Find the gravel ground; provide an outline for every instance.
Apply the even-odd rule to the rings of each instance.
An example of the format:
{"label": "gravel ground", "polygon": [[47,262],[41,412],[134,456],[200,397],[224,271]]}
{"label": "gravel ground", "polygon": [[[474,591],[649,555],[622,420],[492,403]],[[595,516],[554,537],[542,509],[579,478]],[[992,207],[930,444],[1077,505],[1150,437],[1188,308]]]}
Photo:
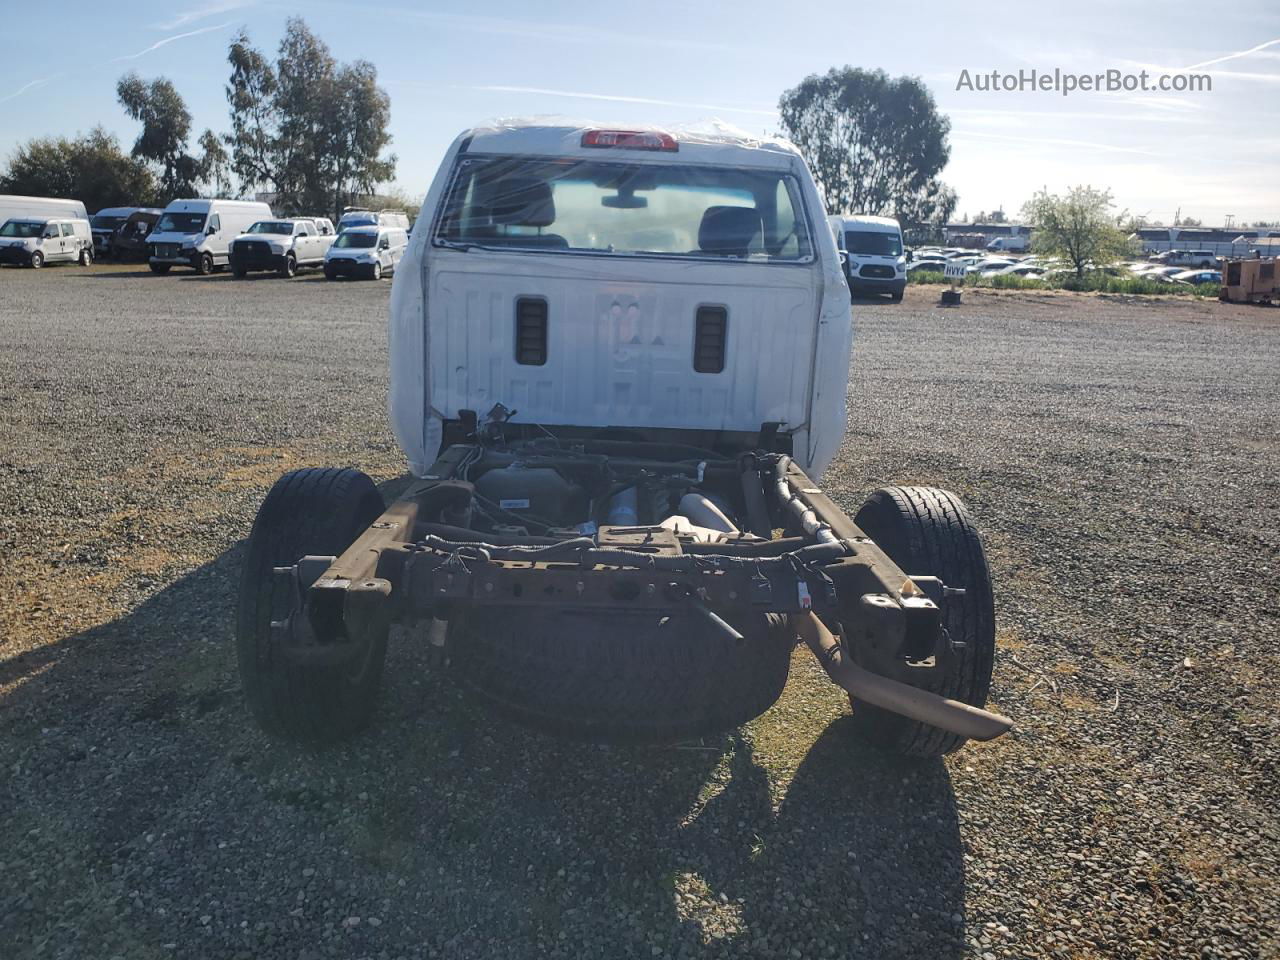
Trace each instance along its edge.
{"label": "gravel ground", "polygon": [[937,763],[909,764],[873,756],[851,741],[842,700],[803,653],[777,707],[725,738],[665,749],[609,749],[546,738],[483,712],[409,650],[394,648],[375,728],[339,749],[305,750],[266,739],[249,722],[234,667],[230,627],[241,553],[256,505],[278,473],[303,464],[352,464],[394,489],[403,466],[384,419],[386,284],[203,278],[104,266],[0,272],[0,539],[7,574],[0,600],[0,952],[8,957],[483,958],[520,957],[1280,957],[1280,789],[1277,785],[1277,574],[1280,570],[1280,311],[1205,303],[970,291],[959,310],[935,309],[936,290],[912,288],[904,305],[860,304],[848,441],[825,486],[851,512],[869,489],[889,481],[946,484],[967,499],[985,534],[997,581],[999,645],[992,701],[1020,724],[1014,734]]}

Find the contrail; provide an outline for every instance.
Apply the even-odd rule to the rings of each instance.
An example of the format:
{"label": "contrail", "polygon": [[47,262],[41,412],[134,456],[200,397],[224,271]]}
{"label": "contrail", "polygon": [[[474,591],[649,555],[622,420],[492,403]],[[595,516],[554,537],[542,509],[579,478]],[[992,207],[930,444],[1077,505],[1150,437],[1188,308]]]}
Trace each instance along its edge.
{"label": "contrail", "polygon": [[133,60],[178,40],[226,28],[235,21],[228,21],[223,23],[164,38],[145,49],[135,54],[113,58],[110,62]]}
{"label": "contrail", "polygon": [[472,87],[477,90],[487,92],[522,93],[569,98],[615,102],[677,107],[768,116],[776,116],[776,111],[742,107],[735,107],[637,97],[566,91],[542,88],[519,86],[503,86],[491,85]]}
{"label": "contrail", "polygon": [[1202,68],[1231,60],[1248,56],[1280,43],[1280,38],[1276,38],[1245,50],[1232,53],[1182,68],[1183,72]]}
{"label": "contrail", "polygon": [[46,83],[62,75],[60,74],[44,78],[36,79],[25,84],[14,92],[0,99],[0,104],[12,100],[33,88]]}

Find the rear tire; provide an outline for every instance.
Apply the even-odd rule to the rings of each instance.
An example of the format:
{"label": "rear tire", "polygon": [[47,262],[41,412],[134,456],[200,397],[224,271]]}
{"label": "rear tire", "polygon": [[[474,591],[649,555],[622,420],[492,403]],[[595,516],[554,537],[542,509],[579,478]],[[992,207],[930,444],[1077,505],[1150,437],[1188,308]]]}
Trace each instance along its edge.
{"label": "rear tire", "polygon": [[172,264],[149,263],[150,269],[154,274],[162,275],[167,274],[170,270]]}
{"label": "rear tire", "polygon": [[691,614],[585,613],[556,608],[514,611],[510,608],[476,606],[459,610],[448,626],[451,667],[462,684],[522,722],[560,733],[599,741],[660,743],[721,733],[759,716],[777,701],[786,682],[795,637],[783,618],[751,613],[733,623],[746,638],[742,644],[708,631],[705,622]]}
{"label": "rear tire", "polygon": [[254,522],[243,567],[236,630],[237,656],[246,698],[257,721],[266,731],[295,739],[326,742],[345,737],[365,727],[372,713],[385,659],[386,635],[374,639],[368,649],[350,661],[335,665],[301,665],[283,657],[271,633],[270,621],[283,618],[289,607],[289,590],[277,584],[272,568],[291,565],[304,555],[339,555],[384,511],[383,499],[368,476],[352,469],[310,468],[290,472],[277,481],[263,503]]}
{"label": "rear tire", "polygon": [[79,264],[82,266],[87,267],[92,265],[94,259],[92,250],[88,248],[82,248],[79,257]]}
{"label": "rear tire", "polygon": [[248,270],[241,266],[233,264],[232,268],[233,276],[237,279],[243,279],[248,275]]}
{"label": "rear tire", "polygon": [[[966,594],[943,601],[943,624],[951,640],[965,643],[962,648],[951,650],[931,672],[903,665],[895,679],[980,708],[985,705],[990,687],[995,647],[995,618],[990,574],[981,542],[962,501],[949,491],[928,487],[890,487],[875,491],[858,512],[854,520],[908,576],[937,576],[946,586],[964,588]],[[860,737],[874,746],[903,755],[937,758],[963,746],[965,738],[858,701],[850,697],[855,728]]]}

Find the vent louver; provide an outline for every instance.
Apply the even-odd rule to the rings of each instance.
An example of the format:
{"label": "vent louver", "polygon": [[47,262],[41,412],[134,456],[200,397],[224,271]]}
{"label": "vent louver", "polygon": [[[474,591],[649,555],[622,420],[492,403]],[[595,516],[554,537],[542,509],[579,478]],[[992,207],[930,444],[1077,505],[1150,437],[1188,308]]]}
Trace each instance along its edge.
{"label": "vent louver", "polygon": [[547,358],[548,305],[545,299],[523,297],[516,301],[515,357],[517,363],[523,365],[545,365]]}
{"label": "vent louver", "polygon": [[693,364],[695,372],[704,373],[719,373],[724,370],[727,335],[727,309],[721,306],[702,306],[697,309],[695,321],[694,353]]}

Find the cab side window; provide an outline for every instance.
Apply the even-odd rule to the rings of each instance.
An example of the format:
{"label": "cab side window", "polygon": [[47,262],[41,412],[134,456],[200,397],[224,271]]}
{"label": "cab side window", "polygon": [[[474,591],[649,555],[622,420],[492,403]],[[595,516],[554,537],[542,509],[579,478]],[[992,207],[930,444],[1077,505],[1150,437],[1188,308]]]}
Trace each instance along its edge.
{"label": "cab side window", "polygon": [[64,222],[59,225],[60,227],[62,236],[67,237],[74,237],[74,228],[72,224],[67,222]]}
{"label": "cab side window", "polygon": [[208,226],[213,233],[217,233],[221,232],[220,217],[216,214],[214,214],[209,217]]}

